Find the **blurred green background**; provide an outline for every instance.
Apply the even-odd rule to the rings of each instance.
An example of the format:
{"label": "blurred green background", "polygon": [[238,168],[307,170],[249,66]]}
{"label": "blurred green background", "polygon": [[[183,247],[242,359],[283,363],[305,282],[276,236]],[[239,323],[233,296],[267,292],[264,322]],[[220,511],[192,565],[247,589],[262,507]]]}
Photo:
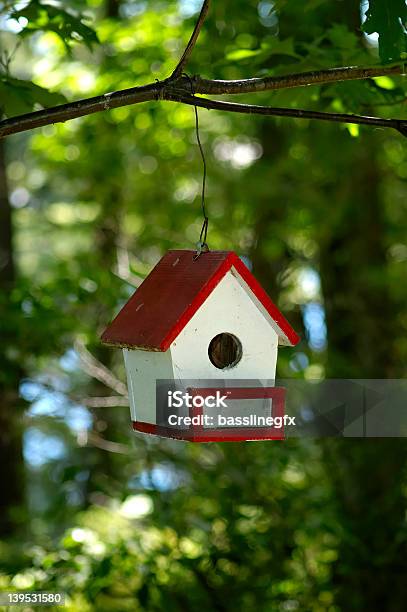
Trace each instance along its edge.
{"label": "blurred green background", "polygon": [[[193,108],[159,100],[114,110],[0,140],[1,338],[0,466],[2,478],[0,509],[0,589],[65,590],[68,611],[184,610],[247,611],[402,611],[406,605],[406,441],[341,439],[197,445],[132,434],[124,386],[125,376],[120,352],[101,346],[98,335],[161,256],[168,248],[194,248],[201,226],[200,205],[201,161],[194,131]],[[404,136],[390,130],[199,110],[201,136],[208,163],[209,246],[213,249],[232,249],[251,259],[254,273],[304,339],[296,348],[279,351],[279,376],[303,378],[401,378],[406,376],[407,157]],[[0,4],[1,49],[0,106],[5,117],[168,77],[185,47],[201,5],[195,0],[79,0],[45,5],[35,1]],[[374,65],[406,59],[405,1],[260,0],[216,0],[187,69],[190,75],[229,79],[282,74],[347,65]],[[406,118],[404,77],[389,76],[361,81],[329,84],[233,97],[233,101]]]}

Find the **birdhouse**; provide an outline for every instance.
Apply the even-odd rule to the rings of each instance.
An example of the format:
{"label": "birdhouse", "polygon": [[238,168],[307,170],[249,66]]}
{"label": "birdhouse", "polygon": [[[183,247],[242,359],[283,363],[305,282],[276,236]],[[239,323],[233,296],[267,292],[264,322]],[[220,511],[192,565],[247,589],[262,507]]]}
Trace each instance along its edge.
{"label": "birdhouse", "polygon": [[276,426],[284,415],[284,389],[274,386],[278,346],[295,346],[299,337],[240,258],[234,252],[214,251],[202,253],[197,259],[193,250],[171,250],[161,259],[101,336],[103,343],[123,348],[128,384],[132,424],[136,431],[191,441],[213,441],[271,439],[283,437],[282,428]]}

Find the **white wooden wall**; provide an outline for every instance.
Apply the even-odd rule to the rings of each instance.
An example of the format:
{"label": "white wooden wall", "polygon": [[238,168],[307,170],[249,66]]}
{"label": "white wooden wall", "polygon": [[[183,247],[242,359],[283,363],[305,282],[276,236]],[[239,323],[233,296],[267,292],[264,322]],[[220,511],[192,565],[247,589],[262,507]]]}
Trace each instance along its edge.
{"label": "white wooden wall", "polygon": [[151,423],[156,423],[156,381],[160,379],[173,379],[173,372],[170,351],[162,352],[123,349],[124,358],[126,367],[130,405],[131,417],[134,422],[136,420]]}
{"label": "white wooden wall", "polygon": [[[278,335],[233,274],[229,272],[214,290],[172,344],[170,348],[175,379],[212,379],[221,378],[230,380],[237,379],[275,379],[278,344]],[[208,346],[213,337],[223,332],[234,334],[242,343],[242,357],[240,362],[232,368],[218,369],[211,362],[208,355]]]}

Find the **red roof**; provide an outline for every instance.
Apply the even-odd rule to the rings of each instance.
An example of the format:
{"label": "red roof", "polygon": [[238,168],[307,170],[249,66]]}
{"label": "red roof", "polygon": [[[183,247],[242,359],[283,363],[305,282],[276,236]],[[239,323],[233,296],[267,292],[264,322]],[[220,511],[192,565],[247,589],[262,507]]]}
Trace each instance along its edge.
{"label": "red roof", "polygon": [[213,290],[232,267],[245,282],[274,321],[281,343],[294,346],[299,342],[299,337],[245,265],[233,251],[212,251],[202,254],[198,259],[194,260],[195,251],[187,250],[173,250],[166,253],[118,314],[102,335],[102,341],[107,344],[165,352]]}

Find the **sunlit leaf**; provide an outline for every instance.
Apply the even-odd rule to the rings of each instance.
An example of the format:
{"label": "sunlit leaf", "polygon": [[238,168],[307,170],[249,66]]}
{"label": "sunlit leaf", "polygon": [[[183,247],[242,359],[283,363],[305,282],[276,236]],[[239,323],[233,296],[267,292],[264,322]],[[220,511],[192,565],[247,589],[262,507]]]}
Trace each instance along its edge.
{"label": "sunlit leaf", "polygon": [[32,0],[24,8],[11,13],[11,18],[18,20],[24,17],[27,22],[19,35],[24,36],[31,34],[36,31],[51,31],[58,35],[62,40],[68,49],[73,42],[78,41],[85,43],[91,49],[93,44],[98,42],[98,38],[96,32],[89,26],[85,22],[84,18],[64,9],[59,5],[53,5],[39,2],[38,0]]}
{"label": "sunlit leaf", "polygon": [[364,31],[368,34],[378,33],[379,37],[379,54],[382,62],[389,62],[407,58],[407,33],[406,29],[407,15],[407,6],[404,0],[370,0],[368,9],[365,14],[366,20],[363,25]]}
{"label": "sunlit leaf", "polygon": [[0,107],[5,115],[12,116],[29,112],[38,104],[43,107],[49,107],[64,103],[66,100],[62,94],[50,91],[37,85],[31,81],[13,78],[9,76],[4,76],[0,78]]}
{"label": "sunlit leaf", "polygon": [[272,56],[278,55],[295,57],[299,57],[294,48],[294,41],[292,37],[282,40],[275,40],[271,43],[267,42],[262,44],[261,48],[252,50],[250,49],[238,49],[231,51],[226,55],[226,59],[236,61],[244,60],[254,58],[258,61],[262,61]]}
{"label": "sunlit leaf", "polygon": [[255,50],[245,49],[237,49],[239,50],[232,51],[227,54],[226,57],[227,60],[239,60],[254,57],[264,53],[264,50],[260,49]]}
{"label": "sunlit leaf", "polygon": [[350,135],[355,138],[357,138],[359,135],[359,125],[357,124],[347,124],[347,126],[346,126],[348,130]]}

